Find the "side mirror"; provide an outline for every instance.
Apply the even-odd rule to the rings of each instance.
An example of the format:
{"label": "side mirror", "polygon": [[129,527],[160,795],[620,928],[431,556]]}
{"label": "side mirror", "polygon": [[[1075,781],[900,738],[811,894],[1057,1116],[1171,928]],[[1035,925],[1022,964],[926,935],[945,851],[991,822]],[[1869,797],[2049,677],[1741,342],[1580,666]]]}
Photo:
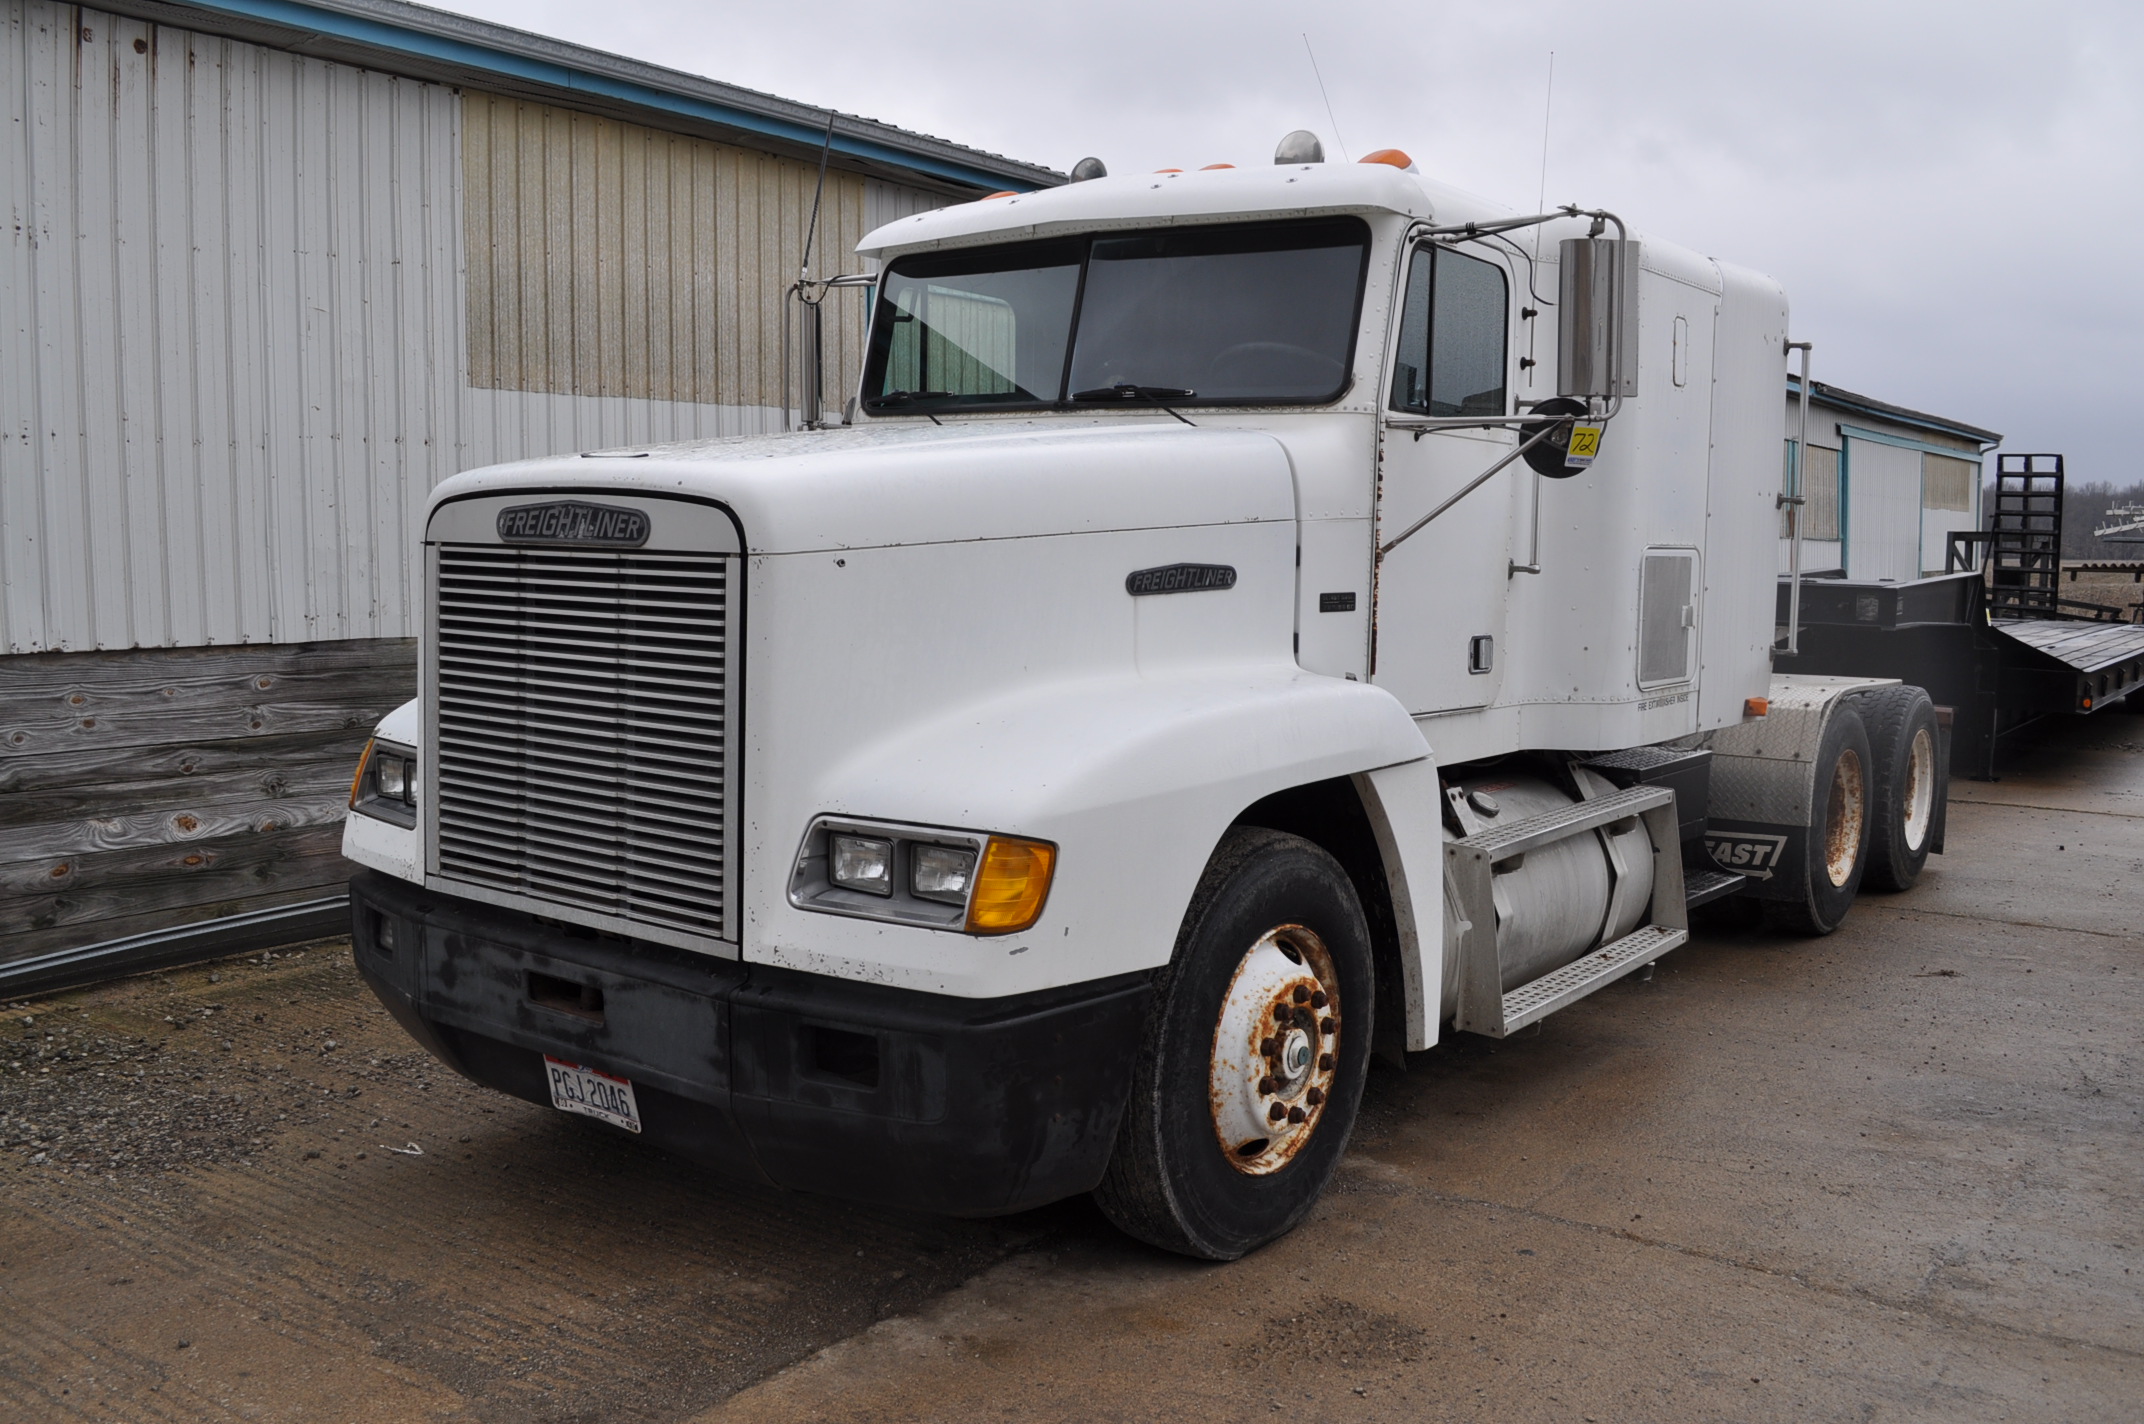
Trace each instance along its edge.
{"label": "side mirror", "polygon": [[1559,246],[1560,278],[1558,338],[1558,395],[1570,397],[1632,397],[1638,392],[1638,289],[1640,242],[1601,238],[1564,239]]}

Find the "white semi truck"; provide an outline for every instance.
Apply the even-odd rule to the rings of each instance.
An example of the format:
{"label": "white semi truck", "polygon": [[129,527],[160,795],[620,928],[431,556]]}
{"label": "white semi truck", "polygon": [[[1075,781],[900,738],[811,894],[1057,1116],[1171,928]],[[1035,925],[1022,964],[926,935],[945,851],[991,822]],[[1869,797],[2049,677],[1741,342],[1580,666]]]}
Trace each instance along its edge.
{"label": "white semi truck", "polygon": [[877,261],[867,358],[845,420],[790,434],[605,451],[471,471],[440,486],[427,513],[420,696],[381,722],[357,778],[347,830],[356,963],[385,1004],[427,1049],[475,1080],[760,1181],[954,1214],[1006,1213],[1087,1191],[1135,1237],[1199,1257],[1231,1259],[1285,1232],[1309,1210],[1345,1147],[1372,1055],[1430,1048],[1446,1030],[1508,1035],[1677,948],[1699,901],[1742,894],[1788,929],[1828,932],[1865,882],[1903,889],[1941,838],[1945,760],[1928,697],[1895,681],[1773,676],[1788,308],[1772,282],[1576,210],[1517,216],[1421,177],[1401,153],[1329,165],[1308,135],[1290,135],[1272,167],[1110,176],[903,217],[861,244]]}

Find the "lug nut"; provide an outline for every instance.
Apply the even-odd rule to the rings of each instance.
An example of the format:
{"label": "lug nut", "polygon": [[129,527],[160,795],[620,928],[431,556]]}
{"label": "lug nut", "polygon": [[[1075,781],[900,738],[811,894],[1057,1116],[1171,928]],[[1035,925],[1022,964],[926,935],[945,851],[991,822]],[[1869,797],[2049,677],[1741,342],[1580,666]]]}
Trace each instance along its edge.
{"label": "lug nut", "polygon": [[1293,999],[1297,1004],[1308,1003],[1311,998],[1311,992],[1306,986],[1298,985],[1293,989]]}
{"label": "lug nut", "polygon": [[1292,1124],[1300,1124],[1306,1120],[1307,1115],[1302,1107],[1290,1107],[1286,1114],[1287,1120]]}
{"label": "lug nut", "polygon": [[1258,1085],[1258,1090],[1261,1094],[1270,1096],[1277,1091],[1278,1084],[1276,1078],[1270,1074],[1261,1078]]}
{"label": "lug nut", "polygon": [[1324,1035],[1331,1036],[1336,1032],[1337,1026],[1336,1020],[1330,1017],[1325,1017],[1319,1027]]}
{"label": "lug nut", "polygon": [[1279,1043],[1275,1037],[1267,1036],[1261,1040],[1259,1048],[1261,1056],[1271,1058],[1279,1052]]}
{"label": "lug nut", "polygon": [[1329,1072],[1335,1068],[1335,1060],[1334,1055],[1327,1053],[1321,1055],[1318,1061],[1318,1067],[1320,1071]]}
{"label": "lug nut", "polygon": [[1306,1102],[1312,1107],[1322,1106],[1325,1096],[1322,1089],[1312,1086],[1305,1095]]}
{"label": "lug nut", "polygon": [[1329,1001],[1328,995],[1321,990],[1312,994],[1309,1001],[1314,1009],[1324,1009]]}
{"label": "lug nut", "polygon": [[1289,1116],[1289,1110],[1279,1103],[1274,1103],[1269,1110],[1269,1120],[1274,1123],[1280,1123]]}

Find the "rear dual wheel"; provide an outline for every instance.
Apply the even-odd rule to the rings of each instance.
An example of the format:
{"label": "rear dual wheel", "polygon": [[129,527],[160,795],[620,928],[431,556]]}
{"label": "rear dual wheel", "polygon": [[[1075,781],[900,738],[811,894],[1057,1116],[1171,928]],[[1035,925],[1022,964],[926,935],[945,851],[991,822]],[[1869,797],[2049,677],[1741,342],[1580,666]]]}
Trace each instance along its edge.
{"label": "rear dual wheel", "polygon": [[1804,844],[1807,871],[1797,899],[1762,901],[1762,915],[1768,927],[1801,935],[1828,935],[1842,922],[1863,880],[1870,838],[1873,785],[1869,736],[1858,709],[1844,702],[1831,713],[1818,747],[1810,822]]}
{"label": "rear dual wheel", "polygon": [[1946,787],[1947,769],[1939,763],[1940,745],[1935,711],[1927,693],[1916,686],[1896,686],[1879,689],[1859,699],[1872,752],[1874,809],[1865,882],[1870,889],[1899,892],[1912,887],[1925,865]]}
{"label": "rear dual wheel", "polygon": [[1231,1260],[1286,1233],[1309,1212],[1345,1150],[1362,1094],[1374,1011],[1371,949],[1366,922],[1345,871],[1328,853],[1301,838],[1265,829],[1238,827],[1217,848],[1192,899],[1171,963],[1160,975],[1115,1152],[1096,1197],[1104,1212],[1126,1233],[1169,1250],[1204,1259]]}

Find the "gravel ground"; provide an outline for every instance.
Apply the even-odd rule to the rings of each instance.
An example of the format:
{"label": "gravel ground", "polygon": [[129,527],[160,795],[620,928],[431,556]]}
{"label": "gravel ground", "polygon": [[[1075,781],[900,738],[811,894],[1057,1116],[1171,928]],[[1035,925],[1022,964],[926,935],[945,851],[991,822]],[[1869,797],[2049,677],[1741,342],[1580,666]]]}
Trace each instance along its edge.
{"label": "gravel ground", "polygon": [[341,944],[146,977],[6,1008],[0,1036],[0,1315],[18,1323],[0,1339],[0,1419],[674,1420],[889,1314],[907,1310],[1062,1226],[1065,1210],[986,1224],[904,1216],[730,1185],[600,1128],[466,1083],[415,1047],[362,987]]}

